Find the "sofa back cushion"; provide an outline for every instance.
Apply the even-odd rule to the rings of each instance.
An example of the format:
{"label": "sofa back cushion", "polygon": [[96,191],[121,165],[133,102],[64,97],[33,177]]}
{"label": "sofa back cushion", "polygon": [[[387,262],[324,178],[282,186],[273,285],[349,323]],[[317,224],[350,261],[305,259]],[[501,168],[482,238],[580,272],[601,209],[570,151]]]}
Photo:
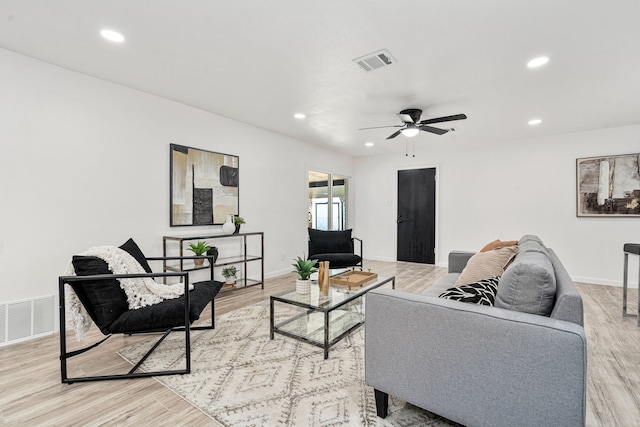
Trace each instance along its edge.
{"label": "sofa back cushion", "polygon": [[554,303],[556,291],[556,279],[553,266],[549,258],[544,252],[544,246],[539,247],[535,242],[531,244],[534,248],[527,248],[527,242],[521,242],[520,250],[515,259],[503,274],[498,289],[494,306],[512,310],[541,315],[550,316]]}

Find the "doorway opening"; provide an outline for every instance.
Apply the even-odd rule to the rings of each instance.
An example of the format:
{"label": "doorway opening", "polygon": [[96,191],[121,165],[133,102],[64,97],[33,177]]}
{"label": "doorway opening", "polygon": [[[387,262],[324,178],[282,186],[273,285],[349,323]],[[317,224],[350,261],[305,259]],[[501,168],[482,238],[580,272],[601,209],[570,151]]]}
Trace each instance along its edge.
{"label": "doorway opening", "polygon": [[347,229],[348,217],[349,178],[344,176],[328,173],[313,171],[309,171],[308,176],[308,219],[309,227],[314,229],[339,231]]}

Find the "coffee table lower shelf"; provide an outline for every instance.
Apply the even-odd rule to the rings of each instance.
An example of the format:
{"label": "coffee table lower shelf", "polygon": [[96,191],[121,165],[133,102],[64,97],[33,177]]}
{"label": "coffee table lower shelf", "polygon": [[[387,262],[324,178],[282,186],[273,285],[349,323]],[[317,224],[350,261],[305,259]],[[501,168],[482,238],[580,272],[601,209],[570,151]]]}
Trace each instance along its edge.
{"label": "coffee table lower shelf", "polygon": [[[278,324],[274,325],[273,332],[311,344],[324,349],[324,358],[327,359],[329,348],[345,337],[350,333],[364,324],[364,314],[360,313],[341,312],[341,309],[336,311],[320,313],[322,312],[301,313]],[[344,318],[337,320],[344,325],[335,325],[336,320],[329,320],[331,316],[336,314],[340,314]]]}
{"label": "coffee table lower shelf", "polygon": [[[307,296],[296,295],[294,290],[270,296],[270,338],[274,339],[275,333],[317,346],[324,350],[324,359],[328,358],[329,348],[365,323],[365,296],[368,291],[390,282],[395,289],[395,277],[381,277],[376,282],[364,287],[360,291],[353,292],[332,288],[328,298],[319,296],[317,285],[312,285],[312,293]],[[276,302],[290,312],[278,315],[282,320],[276,323],[275,314]]]}

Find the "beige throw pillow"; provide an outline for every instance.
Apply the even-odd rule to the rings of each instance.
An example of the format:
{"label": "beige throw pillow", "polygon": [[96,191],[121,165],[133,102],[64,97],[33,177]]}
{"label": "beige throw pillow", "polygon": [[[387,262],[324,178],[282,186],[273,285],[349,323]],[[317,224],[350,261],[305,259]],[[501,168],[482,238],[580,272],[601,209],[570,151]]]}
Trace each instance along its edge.
{"label": "beige throw pillow", "polygon": [[516,253],[519,247],[514,245],[500,248],[484,252],[479,252],[472,256],[458,278],[454,286],[460,286],[476,282],[493,277],[502,276],[504,268]]}
{"label": "beige throw pillow", "polygon": [[497,239],[485,245],[480,251],[481,252],[485,252],[499,248],[503,247],[508,246],[518,245],[519,242],[517,240],[507,241],[502,241],[498,239]]}

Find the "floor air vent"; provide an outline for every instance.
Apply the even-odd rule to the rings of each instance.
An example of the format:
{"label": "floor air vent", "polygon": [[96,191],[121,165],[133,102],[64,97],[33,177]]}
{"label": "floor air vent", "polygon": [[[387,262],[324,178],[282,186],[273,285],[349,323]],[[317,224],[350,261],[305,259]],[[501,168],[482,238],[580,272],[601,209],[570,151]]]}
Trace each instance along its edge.
{"label": "floor air vent", "polygon": [[360,68],[368,72],[380,68],[393,64],[395,61],[388,51],[384,50],[378,51],[353,60]]}
{"label": "floor air vent", "polygon": [[53,333],[54,325],[55,295],[14,302],[0,303],[0,346],[36,337],[45,334]]}

